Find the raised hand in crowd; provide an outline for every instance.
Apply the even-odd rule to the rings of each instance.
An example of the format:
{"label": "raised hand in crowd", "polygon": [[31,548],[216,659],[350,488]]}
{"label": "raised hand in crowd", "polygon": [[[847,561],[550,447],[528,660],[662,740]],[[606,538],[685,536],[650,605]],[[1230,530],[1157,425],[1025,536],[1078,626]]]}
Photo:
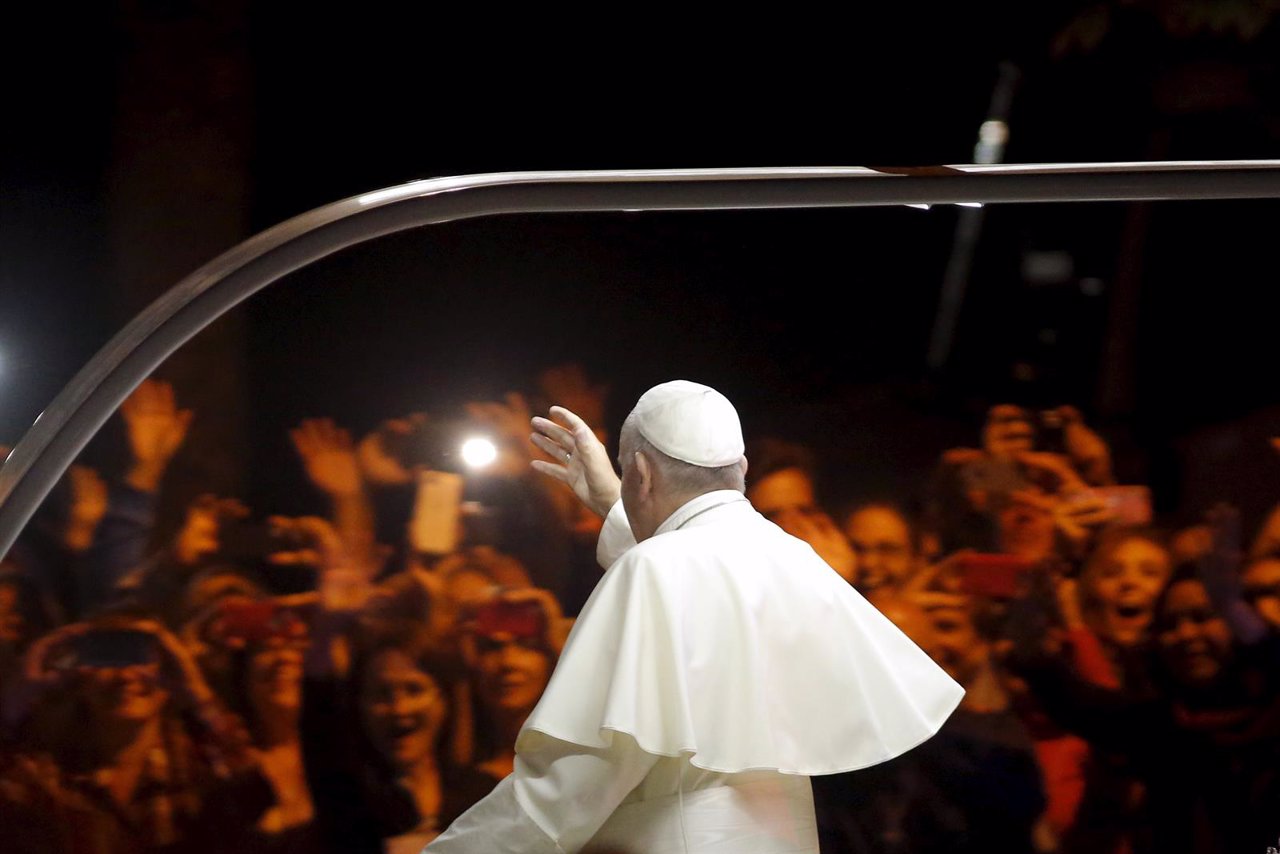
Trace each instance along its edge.
{"label": "raised hand in crowd", "polygon": [[490,431],[497,447],[498,457],[487,469],[488,472],[507,477],[519,477],[527,473],[529,463],[532,458],[531,448],[526,440],[531,414],[529,406],[524,396],[517,392],[508,392],[502,401],[480,401],[467,403],[464,408],[470,418],[481,427]]}
{"label": "raised hand in crowd", "polygon": [[366,578],[371,578],[377,569],[374,565],[361,562],[359,555],[351,552],[335,527],[327,520],[316,516],[295,517],[273,516],[268,520],[273,532],[283,542],[293,542],[295,546],[283,548],[267,556],[268,563],[279,565],[304,565],[312,567],[321,574],[339,571],[349,571],[358,572]]}
{"label": "raised hand in crowd", "polygon": [[63,533],[63,544],[70,552],[78,554],[87,551],[93,543],[94,535],[109,506],[109,491],[106,483],[96,470],[86,466],[74,465],[68,471],[68,481],[70,488],[70,501],[66,528]]}
{"label": "raised hand in crowd", "polygon": [[1065,547],[1067,557],[1080,558],[1086,553],[1098,531],[1115,520],[1114,510],[1103,497],[1086,491],[1053,499],[1053,515],[1055,526]]}
{"label": "raised hand in crowd", "polygon": [[330,418],[305,420],[289,433],[295,448],[313,485],[328,496],[332,503],[333,523],[354,560],[370,565],[377,559],[379,552],[376,546],[376,526],[373,508],[365,492],[363,478],[354,443],[348,431],[337,426]]}
{"label": "raised hand in crowd", "polygon": [[294,518],[275,516],[268,521],[282,540],[292,540],[297,546],[283,549],[268,556],[268,562],[280,566],[309,566],[317,573],[315,593],[292,597],[296,604],[313,604],[317,606],[311,625],[311,643],[305,656],[305,670],[310,675],[323,678],[346,673],[351,665],[351,647],[347,636],[353,620],[361,615],[382,593],[372,582],[378,567],[353,555],[333,525],[321,517],[302,517]]}
{"label": "raised hand in crowd", "polygon": [[1048,492],[1059,495],[1071,495],[1088,491],[1088,486],[1072,466],[1069,458],[1063,455],[1046,451],[1036,451],[1031,450],[1014,453],[1013,457],[1024,469],[1030,478]]}
{"label": "raised hand in crowd", "polygon": [[245,519],[249,514],[249,509],[239,500],[232,498],[222,498],[206,493],[198,497],[188,508],[183,524],[173,542],[172,553],[176,563],[185,566],[196,566],[209,557],[218,553],[222,546],[220,535],[226,522]]}
{"label": "raised hand in crowd", "polygon": [[194,415],[192,410],[177,408],[172,384],[160,380],[146,379],[121,405],[120,412],[125,424],[132,460],[125,479],[127,484],[143,492],[155,492],[171,460],[185,440]]}
{"label": "raised hand in crowd", "polygon": [[547,368],[538,375],[537,382],[539,390],[548,403],[560,406],[578,414],[593,430],[602,442],[607,441],[604,429],[605,409],[610,387],[608,383],[592,383],[581,365],[577,363],[566,363]]}
{"label": "raised hand in crowd", "polygon": [[303,464],[308,478],[316,488],[330,497],[339,498],[359,493],[363,488],[363,480],[354,445],[349,433],[327,418],[317,418],[302,421],[299,426],[290,431],[291,440]]}
{"label": "raised hand in crowd", "polygon": [[408,486],[413,480],[413,470],[388,448],[389,441],[410,437],[420,430],[428,418],[424,413],[413,413],[404,417],[386,420],[375,430],[366,435],[356,446],[356,456],[362,473],[367,483],[380,487]]}
{"label": "raised hand in crowd", "polygon": [[1061,406],[1044,414],[1056,417],[1061,423],[1064,449],[1075,469],[1088,484],[1096,486],[1114,484],[1114,475],[1112,469],[1112,455],[1109,445],[1098,433],[1087,426],[1079,410],[1071,406]]}

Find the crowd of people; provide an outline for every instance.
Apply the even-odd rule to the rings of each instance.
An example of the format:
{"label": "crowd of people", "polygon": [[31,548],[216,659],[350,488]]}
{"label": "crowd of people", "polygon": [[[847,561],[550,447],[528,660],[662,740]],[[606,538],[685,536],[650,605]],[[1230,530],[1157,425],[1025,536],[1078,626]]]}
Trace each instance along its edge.
{"label": "crowd of people", "polygon": [[[0,837],[4,851],[103,854],[122,852],[417,852],[514,768],[516,735],[542,694],[576,615],[600,576],[595,547],[600,524],[559,482],[531,474],[530,413],[522,395],[466,406],[460,414],[395,417],[359,440],[327,418],[303,421],[290,434],[305,478],[330,506],[326,516],[260,518],[234,497],[203,495],[191,503],[175,536],[158,532],[162,482],[195,417],[165,381],[145,381],[120,409],[131,460],[118,481],[75,465],[0,566]],[[936,473],[912,496],[888,496],[846,507],[823,505],[820,460],[785,437],[748,438],[747,496],[758,511],[811,548],[967,689],[963,702],[938,735],[897,759],[859,771],[813,778],[822,848],[831,852],[1260,852],[1280,836],[1280,509],[1249,539],[1228,503],[1211,509],[1203,524],[1171,532],[1154,528],[1150,493],[1139,484],[1116,484],[1109,445],[1072,407],[1040,412],[1004,403],[991,408],[973,448],[941,450]],[[607,393],[574,365],[543,372],[538,393],[602,425]],[[464,425],[484,427],[494,444],[484,468],[470,471],[456,447]]]}

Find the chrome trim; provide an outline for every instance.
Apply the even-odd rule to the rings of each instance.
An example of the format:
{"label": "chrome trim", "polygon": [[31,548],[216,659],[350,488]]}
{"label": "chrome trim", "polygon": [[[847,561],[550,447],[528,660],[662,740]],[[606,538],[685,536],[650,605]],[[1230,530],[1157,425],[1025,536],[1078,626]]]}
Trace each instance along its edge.
{"label": "chrome trim", "polygon": [[1197,161],[1189,162],[965,165],[882,169],[861,167],[528,172],[482,174],[416,181],[332,203],[290,219],[243,242],[197,269],[140,313],[90,360],[32,425],[0,468],[0,556],[4,555],[37,507],[82,449],[127,395],[177,348],[238,303],[287,274],[338,251],[381,236],[416,227],[492,215],[526,213],[762,209],[942,204],[1269,198],[1280,197],[1280,161]]}

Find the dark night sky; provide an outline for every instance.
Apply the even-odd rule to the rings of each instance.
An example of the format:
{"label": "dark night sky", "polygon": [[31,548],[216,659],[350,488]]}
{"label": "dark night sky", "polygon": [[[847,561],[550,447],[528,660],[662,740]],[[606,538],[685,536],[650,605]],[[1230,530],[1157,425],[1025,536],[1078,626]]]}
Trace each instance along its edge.
{"label": "dark night sky", "polygon": [[[1005,389],[1011,362],[1030,358],[1045,378],[1034,394],[1091,404],[1108,297],[1082,295],[1075,280],[1114,276],[1123,206],[990,210],[951,377],[940,387],[920,386],[921,364],[955,212],[879,211],[517,218],[400,236],[332,259],[261,295],[249,304],[256,423],[273,428],[307,415],[332,414],[362,430],[385,416],[456,394],[495,394],[547,361],[572,356],[614,380],[619,401],[677,372],[724,385],[757,427],[841,448],[836,473],[894,490],[941,446],[970,438],[976,403]],[[1010,161],[1276,157],[1275,25],[1247,46],[1223,37],[1170,38],[1148,17],[1130,12],[1094,52],[1050,62],[1048,44],[1080,4],[1000,4],[935,12],[904,5],[857,18],[744,19],[698,27],[649,12],[639,22],[563,21],[400,19],[376,3],[340,16],[288,3],[259,5],[245,20],[252,83],[251,220],[254,231],[329,201],[418,177],[524,169],[801,165],[913,165],[968,161],[1001,59],[1015,59],[1025,72],[1011,119]],[[113,121],[118,12],[35,11],[14,32],[28,36],[5,60],[8,100],[0,165],[0,440],[12,440],[111,332],[103,177]],[[1123,420],[1134,442],[1160,441],[1278,403],[1268,382],[1234,383],[1270,356],[1276,266],[1265,254],[1274,207],[1190,205],[1154,211],[1140,331],[1140,395]],[[1018,273],[1025,251],[1059,249],[1076,258],[1072,287],[1027,289]],[[168,2],[140,6],[198,16],[199,3]],[[277,431],[261,453],[269,459],[284,447]]]}

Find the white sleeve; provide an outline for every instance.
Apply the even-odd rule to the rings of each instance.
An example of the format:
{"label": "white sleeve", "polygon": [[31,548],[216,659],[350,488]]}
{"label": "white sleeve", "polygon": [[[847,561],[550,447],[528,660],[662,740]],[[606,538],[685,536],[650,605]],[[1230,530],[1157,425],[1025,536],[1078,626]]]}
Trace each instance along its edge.
{"label": "white sleeve", "polygon": [[529,756],[517,755],[514,773],[505,778],[487,797],[468,810],[423,851],[428,854],[574,854],[592,838],[626,796],[644,779],[659,757],[643,752],[631,737],[617,733],[608,748],[594,749],[546,737]]}
{"label": "white sleeve", "polygon": [[607,569],[630,548],[637,545],[621,500],[615,502],[606,517],[597,544],[597,559],[602,568]]}

